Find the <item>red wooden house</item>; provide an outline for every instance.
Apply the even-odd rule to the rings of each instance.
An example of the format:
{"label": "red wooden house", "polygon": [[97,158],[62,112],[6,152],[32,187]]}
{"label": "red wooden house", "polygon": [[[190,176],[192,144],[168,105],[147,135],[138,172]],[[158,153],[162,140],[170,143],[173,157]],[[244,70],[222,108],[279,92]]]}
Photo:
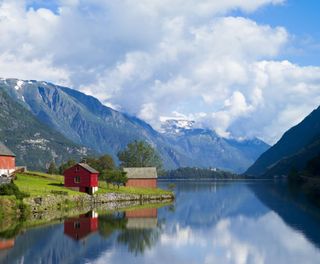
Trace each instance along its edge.
{"label": "red wooden house", "polygon": [[93,211],[86,214],[77,217],[66,219],[64,222],[64,233],[75,240],[81,240],[85,238],[98,230],[98,214]]}
{"label": "red wooden house", "polygon": [[82,192],[87,192],[85,193],[91,194],[95,193],[98,189],[98,178],[99,172],[94,169],[87,164],[83,163],[79,163],[64,171],[64,186],[71,189]]}
{"label": "red wooden house", "polygon": [[4,145],[4,144],[0,142],[0,176],[4,175],[6,176],[10,176],[15,170],[15,154]]}
{"label": "red wooden house", "polygon": [[149,188],[156,188],[157,186],[157,172],[155,167],[141,167],[139,168],[123,168],[124,172],[126,172],[126,175],[128,179],[126,186],[138,187]]}

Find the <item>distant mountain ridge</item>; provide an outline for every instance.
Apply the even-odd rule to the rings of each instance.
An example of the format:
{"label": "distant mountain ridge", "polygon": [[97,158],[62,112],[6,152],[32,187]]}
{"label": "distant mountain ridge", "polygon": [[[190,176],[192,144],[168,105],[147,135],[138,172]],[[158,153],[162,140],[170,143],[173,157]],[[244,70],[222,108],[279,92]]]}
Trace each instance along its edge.
{"label": "distant mountain ridge", "polygon": [[115,159],[117,153],[133,140],[145,140],[157,149],[161,156],[167,169],[190,166],[203,167],[214,167],[239,172],[243,171],[254,162],[257,157],[268,148],[267,144],[257,139],[245,141],[228,140],[220,137],[212,130],[196,129],[189,127],[180,130],[182,134],[159,133],[148,124],[142,120],[124,113],[119,112],[100,103],[98,99],[75,90],[45,82],[32,81],[25,81],[14,79],[1,79],[0,88],[8,94],[13,100],[21,105],[39,121],[53,130],[57,131],[76,144],[90,148],[99,153],[110,153]]}
{"label": "distant mountain ridge", "polygon": [[287,131],[277,143],[260,156],[257,160],[245,173],[249,175],[260,176],[270,176],[286,174],[287,175],[292,168],[299,170],[304,168],[309,160],[313,158],[320,153],[320,107],[317,108],[301,122]]}

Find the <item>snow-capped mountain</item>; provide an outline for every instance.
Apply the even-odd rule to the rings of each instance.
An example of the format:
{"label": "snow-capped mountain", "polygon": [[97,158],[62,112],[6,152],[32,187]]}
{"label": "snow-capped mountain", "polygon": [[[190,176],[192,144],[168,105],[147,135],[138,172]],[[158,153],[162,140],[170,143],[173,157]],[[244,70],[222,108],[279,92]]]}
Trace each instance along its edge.
{"label": "snow-capped mountain", "polygon": [[195,121],[183,119],[166,119],[161,122],[161,127],[160,132],[165,134],[172,135],[178,135],[186,131],[187,130],[193,129],[195,125]]}
{"label": "snow-capped mountain", "polygon": [[[53,131],[58,132],[70,141],[93,150],[99,153],[110,153],[116,160],[118,151],[123,149],[128,143],[134,140],[145,140],[157,149],[163,160],[166,170],[181,167],[214,167],[241,173],[252,164],[259,155],[267,149],[268,145],[261,141],[257,144],[253,142],[232,142],[219,136],[212,130],[195,128],[195,121],[185,120],[167,120],[163,125],[161,133],[153,129],[149,124],[138,118],[115,110],[104,105],[97,99],[72,89],[55,85],[50,83],[31,80],[25,81],[14,79],[1,79],[0,84],[0,91],[17,104],[29,115],[33,116],[37,121]],[[0,123],[0,131],[11,125],[5,120]],[[28,123],[23,131],[28,131]],[[0,107],[0,118],[3,111]],[[8,144],[10,148],[15,147]]]}

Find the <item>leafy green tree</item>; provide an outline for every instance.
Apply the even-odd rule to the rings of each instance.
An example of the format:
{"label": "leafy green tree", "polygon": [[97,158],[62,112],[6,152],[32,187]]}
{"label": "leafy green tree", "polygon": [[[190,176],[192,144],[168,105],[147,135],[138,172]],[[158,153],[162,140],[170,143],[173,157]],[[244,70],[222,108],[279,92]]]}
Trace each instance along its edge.
{"label": "leafy green tree", "polygon": [[100,175],[100,180],[105,180],[107,184],[107,188],[109,188],[109,184],[113,183],[114,184],[118,186],[119,189],[120,185],[125,185],[125,184],[128,180],[128,179],[125,172],[119,170],[115,170],[115,169],[113,170],[104,170]]}
{"label": "leafy green tree", "polygon": [[158,153],[157,152],[151,145],[144,141],[134,141],[130,143],[129,143],[126,148],[122,151],[119,152],[117,156],[121,162],[121,166],[124,167],[156,167],[159,172],[162,168],[162,161]]}
{"label": "leafy green tree", "polygon": [[110,184],[115,181],[115,171],[113,170],[103,170],[100,174],[99,176],[100,180],[105,180],[107,184],[107,188],[109,188],[109,184]]}
{"label": "leafy green tree", "polygon": [[50,165],[49,165],[47,173],[53,175],[53,174],[57,174],[58,172],[58,170],[54,161],[51,161]]}
{"label": "leafy green tree", "polygon": [[111,156],[106,154],[98,158],[88,158],[86,159],[86,163],[98,171],[102,174],[104,170],[113,170],[117,167],[116,166],[112,157]]}
{"label": "leafy green tree", "polygon": [[59,168],[59,174],[61,174],[62,175],[66,169],[67,169],[75,165],[76,163],[76,161],[72,159],[69,160],[65,163],[61,164]]}
{"label": "leafy green tree", "polygon": [[115,173],[114,178],[114,182],[118,187],[119,190],[120,185],[125,185],[128,180],[127,175],[126,177],[126,172],[120,171],[118,169],[117,173]]}

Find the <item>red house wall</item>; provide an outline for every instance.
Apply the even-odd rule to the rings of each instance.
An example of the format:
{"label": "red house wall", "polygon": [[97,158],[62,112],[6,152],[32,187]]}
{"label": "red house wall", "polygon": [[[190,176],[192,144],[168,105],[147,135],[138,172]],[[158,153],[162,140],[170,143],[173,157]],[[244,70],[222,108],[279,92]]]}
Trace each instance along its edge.
{"label": "red house wall", "polygon": [[[91,173],[82,167],[78,165],[76,165],[64,171],[64,185],[67,187],[79,187],[81,191],[85,191],[85,187],[97,187],[98,185],[98,173]],[[80,176],[80,183],[76,183],[75,180],[76,176]]]}
{"label": "red house wall", "polygon": [[15,157],[9,156],[0,156],[0,169],[15,169]]}
{"label": "red house wall", "polygon": [[156,188],[157,186],[157,179],[128,179],[126,186],[136,187],[151,188]]}

